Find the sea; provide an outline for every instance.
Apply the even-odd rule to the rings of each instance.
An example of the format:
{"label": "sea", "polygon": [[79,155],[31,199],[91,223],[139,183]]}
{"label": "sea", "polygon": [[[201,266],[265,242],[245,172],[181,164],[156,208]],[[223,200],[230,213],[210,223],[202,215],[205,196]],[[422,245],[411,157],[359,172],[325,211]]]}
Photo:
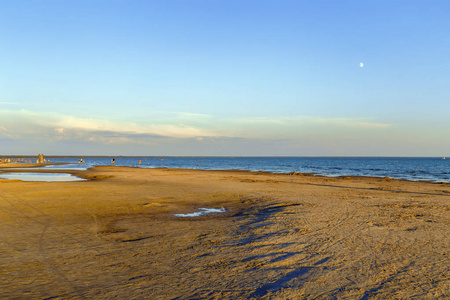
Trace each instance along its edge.
{"label": "sea", "polygon": [[[450,183],[450,158],[438,157],[415,157],[411,158],[403,157],[143,157],[126,157],[122,156],[116,157],[84,157],[47,157],[53,163],[66,163],[62,165],[52,165],[45,167],[52,169],[87,169],[94,166],[111,166],[113,158],[116,166],[124,166],[142,168],[175,168],[209,170],[237,170],[260,171],[275,173],[289,173],[293,172],[308,173],[330,177],[347,176],[386,177],[406,180]],[[79,159],[83,159],[83,163],[79,163]]]}

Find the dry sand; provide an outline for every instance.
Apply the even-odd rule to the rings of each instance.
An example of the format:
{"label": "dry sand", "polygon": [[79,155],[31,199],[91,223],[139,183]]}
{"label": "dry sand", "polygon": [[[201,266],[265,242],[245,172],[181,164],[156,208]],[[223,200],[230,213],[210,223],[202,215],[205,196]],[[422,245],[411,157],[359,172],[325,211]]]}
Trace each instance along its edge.
{"label": "dry sand", "polygon": [[[424,299],[449,298],[450,185],[372,178],[331,178],[296,175],[256,173],[236,171],[212,171],[128,168],[124,167],[97,167],[87,171],[70,171],[91,180],[79,182],[23,182],[15,180],[0,180],[0,299],[318,299]],[[194,212],[201,208],[226,208],[226,212],[194,218],[177,218],[172,214]]]}

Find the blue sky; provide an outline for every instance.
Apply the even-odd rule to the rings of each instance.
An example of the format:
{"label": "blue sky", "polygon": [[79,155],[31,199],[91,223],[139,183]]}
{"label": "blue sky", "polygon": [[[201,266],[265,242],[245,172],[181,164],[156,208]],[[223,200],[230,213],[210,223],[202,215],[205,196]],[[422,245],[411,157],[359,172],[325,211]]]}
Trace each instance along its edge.
{"label": "blue sky", "polygon": [[450,155],[450,58],[450,17],[450,1],[318,1],[249,1],[243,0],[109,1],[14,1],[0,0],[0,154],[119,155],[286,155],[438,156]]}

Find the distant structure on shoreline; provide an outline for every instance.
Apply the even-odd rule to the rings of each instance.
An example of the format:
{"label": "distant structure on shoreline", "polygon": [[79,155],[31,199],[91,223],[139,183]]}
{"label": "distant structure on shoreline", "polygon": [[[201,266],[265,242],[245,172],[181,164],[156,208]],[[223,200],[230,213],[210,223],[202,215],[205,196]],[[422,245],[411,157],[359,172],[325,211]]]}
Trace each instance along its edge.
{"label": "distant structure on shoreline", "polygon": [[[17,156],[12,157],[14,158],[10,158],[6,157],[0,158],[0,163],[33,163],[34,159],[33,156],[29,156],[24,158],[21,158]],[[43,154],[38,154],[38,157],[35,163],[40,164],[49,163],[50,161],[49,159],[45,159]],[[29,160],[26,159],[29,158]]]}
{"label": "distant structure on shoreline", "polygon": [[43,154],[39,154],[38,156],[38,160],[37,158],[36,163],[41,163],[41,164],[45,162],[44,156]]}
{"label": "distant structure on shoreline", "polygon": [[14,158],[16,159],[7,158],[1,159],[0,157],[0,163],[32,163],[32,161],[30,160],[28,161],[24,158]]}

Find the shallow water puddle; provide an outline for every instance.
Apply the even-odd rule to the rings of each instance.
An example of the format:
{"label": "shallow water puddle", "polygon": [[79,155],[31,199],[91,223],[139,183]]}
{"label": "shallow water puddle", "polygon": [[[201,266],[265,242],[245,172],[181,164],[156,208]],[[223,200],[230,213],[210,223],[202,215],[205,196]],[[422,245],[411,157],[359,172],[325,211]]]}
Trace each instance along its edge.
{"label": "shallow water puddle", "polygon": [[71,174],[61,173],[4,173],[0,175],[0,179],[12,179],[26,181],[54,182],[75,181],[82,181],[86,180],[79,177],[73,176]]}
{"label": "shallow water puddle", "polygon": [[207,214],[214,213],[221,213],[226,212],[226,209],[224,208],[216,209],[218,208],[199,208],[200,211],[191,213],[181,214],[174,214],[174,216],[179,217],[199,217]]}

